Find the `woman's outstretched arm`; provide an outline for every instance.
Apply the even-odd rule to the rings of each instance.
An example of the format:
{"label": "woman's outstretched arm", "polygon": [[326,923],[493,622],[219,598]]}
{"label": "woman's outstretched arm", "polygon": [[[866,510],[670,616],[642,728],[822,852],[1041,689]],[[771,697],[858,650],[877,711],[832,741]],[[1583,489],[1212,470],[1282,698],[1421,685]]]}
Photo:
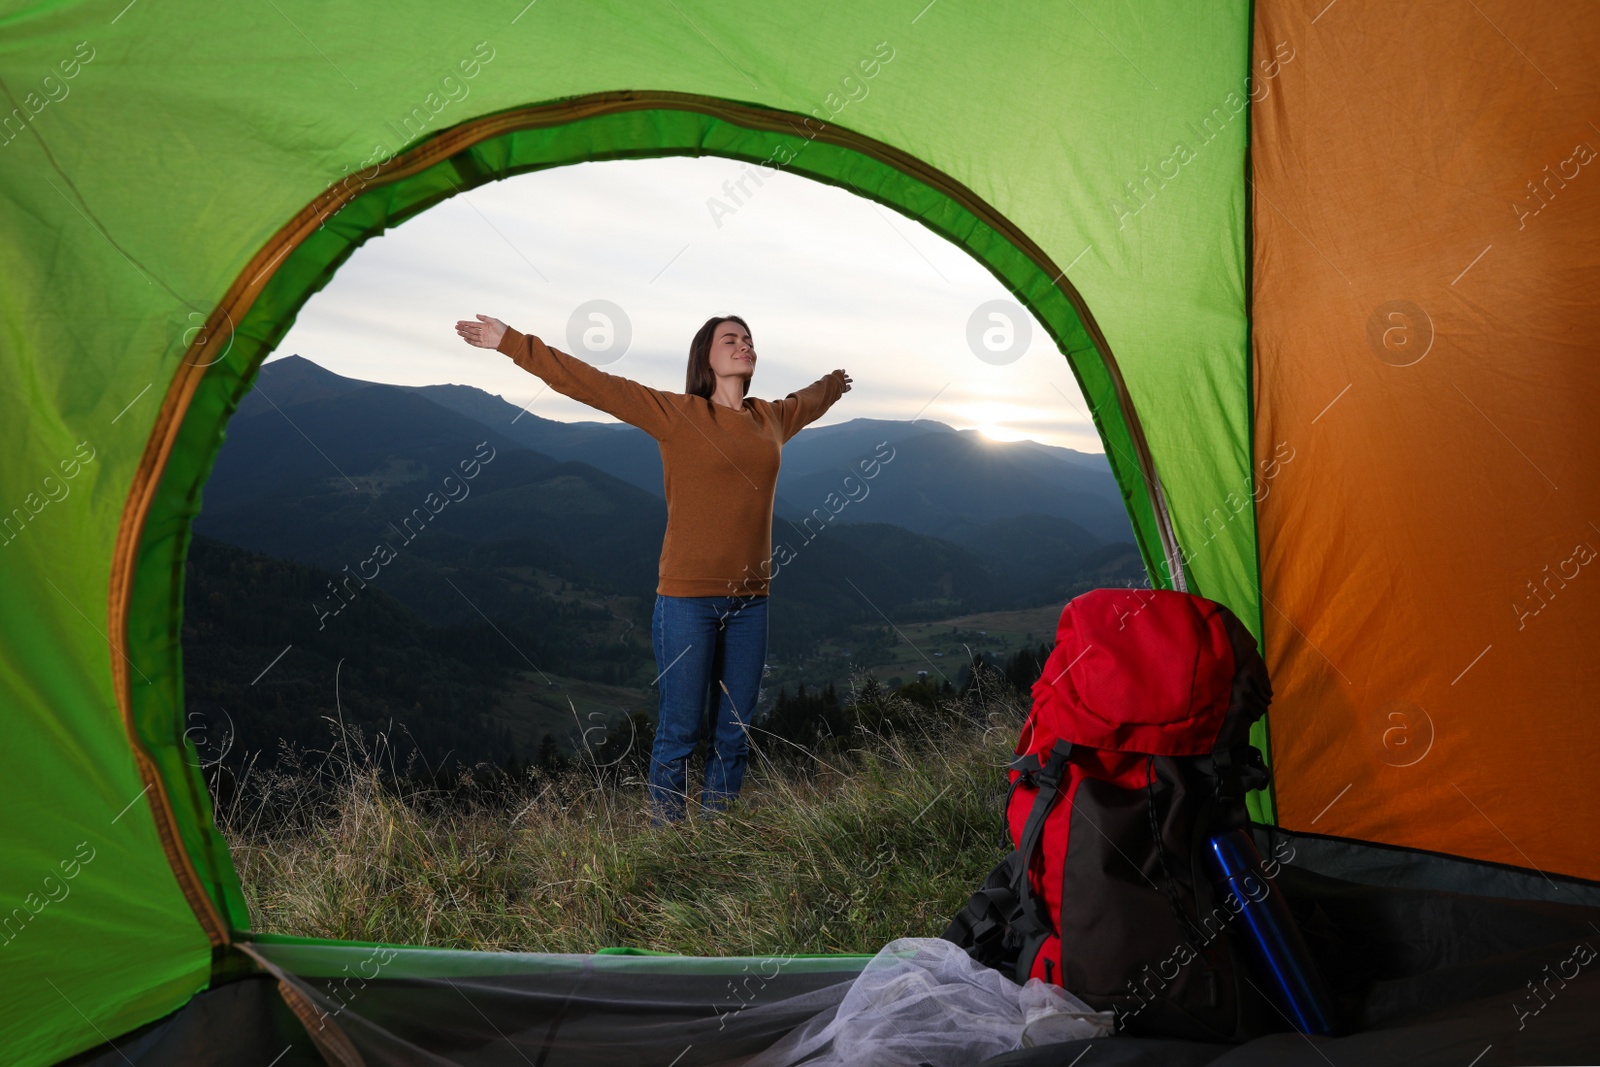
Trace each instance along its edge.
{"label": "woman's outstretched arm", "polygon": [[676,418],[677,412],[670,395],[624,377],[604,372],[575,357],[549,347],[536,336],[523,334],[497,319],[479,314],[475,321],[464,320],[456,322],[456,331],[469,345],[496,350],[511,357],[517,365],[545,381],[556,391],[640,428],[658,440],[665,438]]}
{"label": "woman's outstretched arm", "polygon": [[783,431],[783,441],[788,441],[804,427],[822,416],[852,385],[852,378],[842,369],[837,369],[816,382],[773,403]]}

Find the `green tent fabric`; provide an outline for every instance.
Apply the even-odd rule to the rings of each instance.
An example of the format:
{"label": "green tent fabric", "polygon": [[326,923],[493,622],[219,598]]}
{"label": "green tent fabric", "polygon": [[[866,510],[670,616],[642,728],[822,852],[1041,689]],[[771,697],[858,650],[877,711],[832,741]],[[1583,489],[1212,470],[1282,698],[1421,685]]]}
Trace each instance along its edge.
{"label": "green tent fabric", "polygon": [[[112,23],[99,8],[67,6],[8,15],[1,45],[8,102],[30,116],[4,146],[7,369],[5,501],[31,512],[3,553],[7,608],[0,643],[11,714],[12,789],[42,802],[10,807],[5,883],[19,904],[86,840],[94,856],[68,884],[71,897],[36,914],[7,948],[6,965],[31,974],[62,966],[55,984],[18,982],[17,1019],[30,1019],[29,1057],[68,1051],[86,1016],[109,1035],[170,1008],[208,979],[210,948],[175,880],[119,715],[114,674],[128,672],[139,735],[159,770],[176,832],[215,909],[234,930],[248,923],[225,848],[210,829],[204,789],[182,746],[178,565],[200,485],[240,391],[301,303],[360,240],[463,187],[525,169],[587,159],[708,152],[760,161],[787,146],[796,171],[859,188],[962,242],[1027,299],[1071,357],[1100,419],[1152,561],[1162,553],[1130,434],[1093,338],[1104,332],[1131,392],[1173,405],[1199,383],[1218,403],[1193,406],[1193,425],[1145,429],[1180,520],[1187,497],[1248,477],[1241,169],[1246,125],[1235,121],[1171,191],[1189,224],[1151,233],[1122,227],[1108,206],[1150,161],[1143,146],[1243,80],[1248,10],[1136,17],[1107,6],[1045,21],[1027,8],[978,12],[947,6],[871,19],[846,4],[753,21],[739,8],[581,9],[549,4],[489,17],[415,6],[372,12],[299,8],[202,18],[135,5]],[[140,537],[126,640],[113,633],[106,602],[125,511],[176,376],[206,364]],[[645,107],[507,131],[398,183],[379,165],[392,153],[484,116],[592,94],[632,91]],[[1222,594],[1251,618],[1252,530],[1243,522],[1230,531],[1235,551],[1208,553],[1190,587]],[[882,54],[870,94],[834,120],[857,136],[839,146],[800,121],[848,99],[842,79]],[[297,249],[272,246],[291,219],[323,207],[330,186],[359,194]],[[253,265],[273,273],[237,324],[212,317]],[[119,948],[74,973],[66,950],[99,931]],[[964,187],[956,198],[892,165],[903,159]],[[70,481],[58,467],[83,441],[95,457]],[[395,136],[420,106],[429,125],[407,144]],[[452,74],[471,94],[454,102],[441,86]],[[1104,32],[1146,60],[1140,66],[1105,44]],[[1195,452],[1186,440],[1230,441],[1229,447]],[[738,39],[738,60],[725,58],[715,41]],[[1173,374],[1175,363],[1204,366],[1204,374]],[[81,57],[70,80],[59,64]]]}
{"label": "green tent fabric", "polygon": [[[641,4],[542,1],[469,9],[412,3],[336,6],[284,3],[198,11],[135,3],[39,3],[0,14],[0,324],[6,388],[0,392],[0,696],[5,708],[0,986],[7,996],[0,1036],[9,1063],[50,1063],[157,1019],[244,966],[226,947],[248,929],[248,912],[184,728],[181,648],[182,558],[227,419],[301,306],[361,242],[460,191],[520,172],[589,160],[709,154],[765,163],[854,191],[928,224],[980,260],[1044,322],[1084,388],[1154,581],[1221,599],[1263,637],[1254,510],[1214,518],[1219,502],[1252,490],[1247,164],[1250,3],[923,3],[865,6],[834,1],[776,9],[702,0]],[[1271,797],[1260,795],[1252,812],[1271,823]]]}

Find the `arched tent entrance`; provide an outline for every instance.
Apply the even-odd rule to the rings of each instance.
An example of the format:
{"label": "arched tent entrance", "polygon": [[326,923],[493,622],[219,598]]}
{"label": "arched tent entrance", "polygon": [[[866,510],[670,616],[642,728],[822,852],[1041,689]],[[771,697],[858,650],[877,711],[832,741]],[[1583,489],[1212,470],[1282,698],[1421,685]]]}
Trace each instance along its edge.
{"label": "arched tent entrance", "polygon": [[308,205],[263,248],[236,280],[219,308],[193,336],[167,395],[126,511],[113,576],[113,604],[121,607],[130,638],[117,692],[147,763],[165,846],[192,908],[218,944],[250,921],[225,845],[210,824],[210,807],[198,769],[174,740],[184,734],[180,646],[183,560],[205,481],[224,438],[226,422],[300,309],[362,242],[451,196],[514,174],[592,160],[711,154],[777,167],[852,190],[914,217],[972,254],[1028,305],[1067,357],[1091,407],[1134,524],[1148,570],[1165,587],[1186,582],[1174,537],[1143,433],[1114,359],[1089,310],[1060,267],[1011,222],[958,183],[904,153],[799,115],[674,94],[612,93],[494,115],[445,132],[397,158],[379,161]]}

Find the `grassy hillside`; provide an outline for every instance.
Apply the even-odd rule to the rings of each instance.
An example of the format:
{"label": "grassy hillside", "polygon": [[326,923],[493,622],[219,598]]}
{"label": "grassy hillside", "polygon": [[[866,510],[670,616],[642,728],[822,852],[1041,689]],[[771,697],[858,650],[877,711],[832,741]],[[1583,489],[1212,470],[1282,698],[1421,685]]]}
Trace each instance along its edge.
{"label": "grassy hillside", "polygon": [[720,817],[652,828],[638,779],[585,764],[560,773],[466,781],[452,793],[397,791],[384,783],[382,741],[334,752],[341,773],[331,779],[291,768],[251,785],[254,801],[219,810],[259,931],[457,948],[578,952],[619,945],[699,955],[874,951],[896,936],[937,936],[1002,854],[1000,813],[1006,765],[1025,710],[1016,692],[992,676],[961,698],[944,698],[928,708],[874,688],[851,705],[853,731],[806,752],[756,736],[750,774],[738,805]]}

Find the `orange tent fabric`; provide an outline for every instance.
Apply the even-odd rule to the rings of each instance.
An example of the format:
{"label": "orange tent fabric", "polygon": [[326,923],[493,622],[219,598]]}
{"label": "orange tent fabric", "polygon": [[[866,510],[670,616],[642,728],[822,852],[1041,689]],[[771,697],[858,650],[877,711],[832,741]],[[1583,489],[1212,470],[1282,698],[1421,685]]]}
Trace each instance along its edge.
{"label": "orange tent fabric", "polygon": [[1267,0],[1257,5],[1256,56],[1287,40],[1296,52],[1253,113],[1255,455],[1277,467],[1258,508],[1266,651],[1276,690],[1271,732],[1280,818],[1286,827],[1469,856],[1600,879],[1600,800],[1592,779],[1600,749],[1593,705],[1600,669],[1590,638],[1600,630],[1600,420],[1586,414],[1600,390],[1600,127],[1600,7],[1477,1],[1399,5],[1343,0],[1322,7]]}

